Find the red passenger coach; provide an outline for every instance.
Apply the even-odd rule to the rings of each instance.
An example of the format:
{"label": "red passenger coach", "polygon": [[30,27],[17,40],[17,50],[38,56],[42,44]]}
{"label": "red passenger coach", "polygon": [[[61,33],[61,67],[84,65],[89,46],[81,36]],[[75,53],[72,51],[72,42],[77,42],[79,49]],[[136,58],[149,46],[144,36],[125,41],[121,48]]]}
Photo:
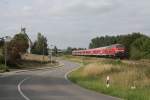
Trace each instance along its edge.
{"label": "red passenger coach", "polygon": [[125,47],[123,45],[119,44],[115,44],[113,45],[112,45],[104,47],[97,48],[84,50],[76,50],[72,51],[72,55],[79,56],[104,56],[115,57],[119,57],[120,58],[125,57]]}

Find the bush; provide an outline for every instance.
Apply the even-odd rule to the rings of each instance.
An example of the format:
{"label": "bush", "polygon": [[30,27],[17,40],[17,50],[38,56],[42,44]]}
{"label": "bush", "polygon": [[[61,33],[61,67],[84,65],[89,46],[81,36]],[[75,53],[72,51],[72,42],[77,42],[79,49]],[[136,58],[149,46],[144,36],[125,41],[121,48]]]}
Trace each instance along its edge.
{"label": "bush", "polygon": [[10,71],[8,69],[8,67],[4,66],[6,65],[0,64],[0,72]]}
{"label": "bush", "polygon": [[132,43],[131,48],[131,50],[130,55],[132,59],[142,59],[142,58],[146,59],[150,59],[150,38],[148,37],[142,37],[136,40],[136,41]]}
{"label": "bush", "polygon": [[9,64],[14,65],[16,65],[19,61],[20,63],[21,55],[25,53],[26,53],[27,50],[29,46],[28,44],[28,40],[26,36],[24,35],[26,34],[23,34],[19,33],[21,34],[16,34],[13,38],[7,45],[8,45],[7,48],[7,53],[8,59],[7,59]]}
{"label": "bush", "polygon": [[1,54],[0,57],[0,64],[4,63],[4,58]]}

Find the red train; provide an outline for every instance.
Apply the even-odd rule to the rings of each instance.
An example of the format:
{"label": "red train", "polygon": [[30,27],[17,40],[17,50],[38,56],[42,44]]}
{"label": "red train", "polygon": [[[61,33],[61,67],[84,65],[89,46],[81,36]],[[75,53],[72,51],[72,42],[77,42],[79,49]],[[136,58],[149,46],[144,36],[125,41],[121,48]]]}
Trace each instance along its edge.
{"label": "red train", "polygon": [[124,46],[120,44],[116,44],[108,46],[98,48],[83,50],[76,50],[72,51],[72,55],[79,56],[102,56],[113,57],[117,57],[122,58],[126,56],[126,51]]}

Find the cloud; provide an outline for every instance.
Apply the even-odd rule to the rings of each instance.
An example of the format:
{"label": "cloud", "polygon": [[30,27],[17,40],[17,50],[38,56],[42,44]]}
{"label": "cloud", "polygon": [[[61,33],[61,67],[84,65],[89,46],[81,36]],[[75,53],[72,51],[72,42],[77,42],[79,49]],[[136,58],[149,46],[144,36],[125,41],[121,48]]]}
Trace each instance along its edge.
{"label": "cloud", "polygon": [[[117,2],[116,2],[117,0],[114,3],[114,0],[26,0],[26,2],[22,2],[18,0],[17,0],[18,2],[19,3],[15,4],[17,2],[9,2],[6,0],[8,3],[7,5],[8,9],[6,9],[6,12],[0,11],[1,12],[8,17],[9,17],[8,15],[10,14],[15,17],[18,16],[32,16],[37,15],[54,16],[71,16],[71,15],[75,16],[79,16],[92,15],[104,13],[108,12],[112,10],[116,7]],[[9,14],[7,13],[8,11],[9,13]],[[12,6],[15,5],[17,6]],[[27,2],[29,3],[26,3]]]}
{"label": "cloud", "polygon": [[0,25],[0,32],[9,34],[16,33],[20,30],[21,25],[26,27],[27,31],[31,38],[35,38],[36,32],[41,32],[45,33],[45,34],[48,39],[50,43],[58,44],[59,47],[64,48],[68,46],[87,47],[89,43],[91,38],[98,36],[105,35],[113,35],[133,32],[137,31],[147,33],[148,36],[150,31],[149,25],[150,27],[150,19],[149,21],[150,13],[149,11],[150,7],[150,0],[0,0],[0,14],[1,12],[0,20],[1,24]]}
{"label": "cloud", "polygon": [[30,6],[24,6],[23,9],[25,12],[28,11],[32,10],[32,7]]}
{"label": "cloud", "polygon": [[94,1],[88,0],[80,0],[77,2],[73,3],[70,5],[69,6],[66,10],[70,15],[70,13],[76,15],[94,15],[106,13],[110,11],[114,10],[114,9],[116,5],[117,4],[115,4],[110,0],[92,0]]}
{"label": "cloud", "polygon": [[[91,15],[95,15],[103,13],[106,13],[112,10],[117,6],[117,1],[116,3],[111,0],[65,0],[59,1],[61,0],[54,0],[56,1],[50,0],[52,1],[47,0],[47,3],[49,4],[45,4],[45,9],[47,9],[49,15],[52,16],[80,16]],[[52,3],[52,4],[50,3],[51,1]],[[41,4],[44,5],[44,3]]]}

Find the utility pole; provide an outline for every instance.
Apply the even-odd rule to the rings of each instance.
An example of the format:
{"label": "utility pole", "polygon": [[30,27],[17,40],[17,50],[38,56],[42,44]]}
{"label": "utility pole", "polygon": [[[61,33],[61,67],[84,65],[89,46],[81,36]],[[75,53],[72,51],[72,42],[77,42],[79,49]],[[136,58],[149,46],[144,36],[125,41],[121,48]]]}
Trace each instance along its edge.
{"label": "utility pole", "polygon": [[4,39],[4,44],[5,56],[5,67],[7,70],[7,44],[5,40]]}
{"label": "utility pole", "polygon": [[2,38],[4,39],[4,44],[5,56],[4,54],[5,58],[4,56],[5,62],[5,67],[7,72],[7,42],[10,42],[11,41],[11,37],[7,36]]}
{"label": "utility pole", "polygon": [[44,51],[45,47],[44,42],[43,40],[43,62],[44,64],[44,59],[45,49]]}
{"label": "utility pole", "polygon": [[53,47],[52,49],[53,45],[52,44],[50,50],[51,48],[51,65],[52,63],[53,58],[52,60],[53,49],[52,51]]}

